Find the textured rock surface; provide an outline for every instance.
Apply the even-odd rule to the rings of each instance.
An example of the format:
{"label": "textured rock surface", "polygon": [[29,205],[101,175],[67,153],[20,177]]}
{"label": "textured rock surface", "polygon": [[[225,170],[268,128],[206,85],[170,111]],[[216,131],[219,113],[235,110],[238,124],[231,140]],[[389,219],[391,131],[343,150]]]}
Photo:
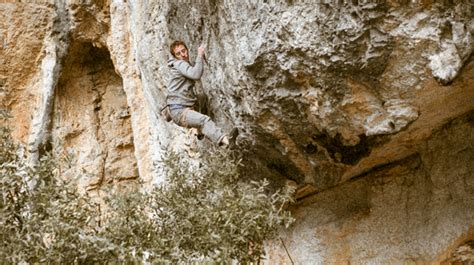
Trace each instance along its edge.
{"label": "textured rock surface", "polygon": [[[11,1],[11,3],[0,3],[0,11],[2,18],[0,22],[0,97],[2,105],[9,108],[12,112],[11,114],[15,117],[14,130],[14,136],[26,142],[31,128],[31,122],[32,108],[38,105],[38,101],[35,96],[40,87],[39,68],[45,53],[44,44],[45,39],[51,30],[52,22],[54,18],[53,8],[48,5],[32,5],[18,4]],[[35,23],[38,28],[30,27]]]}
{"label": "textured rock surface", "polygon": [[[70,175],[85,171],[88,178],[80,180],[84,189],[98,189],[105,183],[139,178],[149,184],[162,181],[160,158],[170,148],[186,153],[194,160],[213,146],[208,141],[197,141],[190,131],[166,122],[156,114],[164,101],[168,71],[165,62],[169,56],[168,46],[173,39],[181,39],[187,42],[193,58],[200,42],[207,45],[208,64],[198,90],[202,96],[202,110],[210,115],[228,132],[234,127],[239,128],[238,151],[245,156],[243,174],[251,178],[270,178],[276,187],[289,182],[304,188],[298,194],[301,203],[294,209],[299,221],[282,237],[295,259],[302,263],[356,262],[361,263],[436,262],[446,260],[455,248],[473,238],[473,154],[474,64],[472,57],[474,27],[473,6],[469,1],[439,4],[426,0],[419,4],[398,2],[351,4],[327,4],[309,1],[125,1],[118,0],[12,1],[0,3],[0,59],[0,103],[12,112],[15,137],[29,145],[33,163],[44,150],[62,143],[62,153],[71,155],[73,163],[65,172]],[[287,256],[277,241],[269,245],[271,262],[287,262]]]}
{"label": "textured rock surface", "polygon": [[[282,238],[294,262],[298,264],[344,264],[348,263],[367,264],[437,264],[446,259],[454,248],[474,235],[473,223],[474,217],[474,170],[472,163],[474,156],[473,113],[452,121],[437,132],[418,149],[417,153],[397,162],[379,168],[360,177],[301,201],[293,212],[297,220],[289,231],[285,231]],[[270,249],[268,264],[274,264],[279,262],[290,263],[280,242],[275,242]]]}
{"label": "textured rock surface", "polygon": [[130,119],[130,111],[127,103],[122,80],[115,72],[107,49],[94,47],[89,43],[72,44],[66,57],[60,78],[57,85],[54,106],[54,118],[52,126],[53,139],[59,139],[64,142],[61,150],[70,155],[76,165],[80,164],[81,168],[75,167],[65,173],[71,176],[78,176],[82,170],[91,179],[81,179],[89,189],[96,187],[104,182],[118,181],[138,177]]}

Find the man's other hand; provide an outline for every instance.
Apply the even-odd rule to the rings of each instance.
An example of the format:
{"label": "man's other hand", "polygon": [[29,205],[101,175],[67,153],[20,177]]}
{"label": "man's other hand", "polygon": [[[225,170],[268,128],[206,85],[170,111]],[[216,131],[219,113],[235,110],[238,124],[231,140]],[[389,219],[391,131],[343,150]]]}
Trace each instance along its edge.
{"label": "man's other hand", "polygon": [[198,49],[198,54],[200,57],[204,57],[205,53],[205,47],[206,49],[205,45],[202,45],[202,43]]}

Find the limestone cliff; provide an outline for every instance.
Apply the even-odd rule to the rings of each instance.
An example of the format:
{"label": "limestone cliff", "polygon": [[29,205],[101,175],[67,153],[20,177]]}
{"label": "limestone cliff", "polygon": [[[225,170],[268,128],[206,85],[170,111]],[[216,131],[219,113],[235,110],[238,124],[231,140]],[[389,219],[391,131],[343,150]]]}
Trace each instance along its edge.
{"label": "limestone cliff", "polygon": [[473,126],[474,104],[474,63],[472,59],[474,36],[474,4],[470,1],[360,1],[231,1],[38,0],[34,1],[7,0],[0,3],[0,104],[11,111],[15,137],[28,145],[32,163],[45,151],[56,145],[72,159],[72,168],[64,166],[66,176],[86,173],[80,187],[99,191],[103,184],[140,179],[149,184],[160,182],[160,157],[172,148],[196,160],[213,145],[207,141],[199,141],[187,130],[165,121],[158,113],[166,94],[168,47],[172,40],[180,39],[188,43],[192,59],[200,43],[207,45],[207,64],[198,91],[201,95],[201,108],[226,130],[239,129],[236,151],[244,155],[243,174],[251,178],[269,178],[275,186],[289,184],[299,186],[298,201],[293,210],[298,221],[282,234],[281,241],[269,243],[268,264],[295,262],[299,264],[352,263],[435,263],[466,259],[470,255],[461,255],[474,238],[474,139]]}

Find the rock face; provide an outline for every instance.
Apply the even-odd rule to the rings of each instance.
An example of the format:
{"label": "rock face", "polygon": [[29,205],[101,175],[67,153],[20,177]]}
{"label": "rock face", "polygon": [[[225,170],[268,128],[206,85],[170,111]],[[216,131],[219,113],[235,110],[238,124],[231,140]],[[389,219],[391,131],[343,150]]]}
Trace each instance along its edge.
{"label": "rock face", "polygon": [[[438,264],[448,258],[455,247],[472,238],[474,231],[472,223],[474,218],[474,181],[472,167],[474,137],[472,133],[474,117],[472,113],[449,122],[424,143],[417,153],[396,162],[388,164],[338,186],[301,201],[294,210],[296,221],[290,231],[285,231],[283,239],[293,261],[299,264],[323,264],[330,263],[343,264],[349,261],[359,264]],[[280,262],[291,263],[280,241],[274,243],[270,249],[268,265]]]}
{"label": "rock face", "polygon": [[73,43],[64,61],[64,64],[56,88],[53,111],[55,114],[52,123],[52,138],[63,141],[62,151],[67,153],[82,166],[73,168],[65,173],[72,176],[76,176],[80,174],[79,170],[86,172],[90,179],[84,180],[89,189],[94,189],[104,181],[108,182],[134,178],[138,177],[130,119],[130,113],[125,94],[122,80],[115,72],[108,50],[104,48],[95,48],[89,43]]}
{"label": "rock face", "polygon": [[276,187],[289,183],[299,186],[298,203],[292,208],[298,221],[288,230],[282,232],[281,241],[269,242],[268,264],[291,262],[282,242],[297,264],[334,263],[434,263],[455,261],[470,256],[461,254],[474,238],[474,166],[473,162],[474,64],[472,57],[474,26],[474,5],[468,1],[437,3],[425,0],[421,4],[395,1],[355,4],[312,1],[155,1],[87,0],[65,1],[39,1],[3,1],[0,5],[0,60],[0,103],[12,112],[15,137],[28,145],[32,164],[46,150],[56,147],[73,162],[71,167],[63,166],[65,174],[71,177],[85,171],[80,187],[89,190],[98,190],[107,183],[140,179],[149,185],[162,181],[160,158],[170,148],[187,154],[194,160],[213,146],[209,141],[198,141],[188,130],[166,122],[158,114],[166,95],[168,47],[172,40],[181,39],[187,43],[193,59],[200,42],[206,44],[208,64],[198,89],[202,109],[227,131],[238,127],[237,151],[245,157],[242,173],[249,178],[269,178]]}

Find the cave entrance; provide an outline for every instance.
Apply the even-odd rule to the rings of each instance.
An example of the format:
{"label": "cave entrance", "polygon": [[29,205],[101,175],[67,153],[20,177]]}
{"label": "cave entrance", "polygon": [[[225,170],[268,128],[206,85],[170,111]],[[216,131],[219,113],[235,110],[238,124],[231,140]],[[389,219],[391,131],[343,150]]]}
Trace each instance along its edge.
{"label": "cave entrance", "polygon": [[63,62],[63,66],[56,90],[54,106],[52,131],[53,139],[58,139],[60,149],[63,154],[68,154],[73,162],[71,168],[67,168],[63,164],[64,174],[76,177],[80,174],[80,186],[87,189],[94,189],[105,183],[138,178],[129,110],[123,86],[122,78],[116,74],[109,52],[106,48],[95,48],[91,43],[77,42],[71,44],[69,51]]}

